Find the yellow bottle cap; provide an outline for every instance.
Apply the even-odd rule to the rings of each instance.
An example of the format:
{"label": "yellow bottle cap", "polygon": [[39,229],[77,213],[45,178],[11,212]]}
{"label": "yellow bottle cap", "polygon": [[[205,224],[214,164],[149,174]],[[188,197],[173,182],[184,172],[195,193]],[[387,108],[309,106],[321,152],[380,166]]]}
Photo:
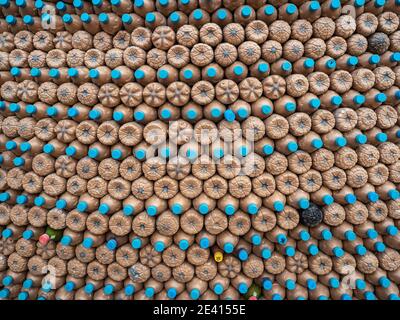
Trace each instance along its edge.
{"label": "yellow bottle cap", "polygon": [[223,253],[219,251],[217,252],[215,252],[214,255],[214,260],[219,263],[220,262],[222,262],[223,258]]}

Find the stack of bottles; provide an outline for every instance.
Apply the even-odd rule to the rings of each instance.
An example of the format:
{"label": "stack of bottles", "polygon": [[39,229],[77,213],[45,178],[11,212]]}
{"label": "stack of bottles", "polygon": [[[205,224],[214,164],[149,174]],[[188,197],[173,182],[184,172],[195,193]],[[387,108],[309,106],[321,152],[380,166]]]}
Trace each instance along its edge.
{"label": "stack of bottles", "polygon": [[37,300],[186,299],[399,300],[400,259],[400,0],[307,1],[303,0],[104,0],[82,1],[0,0],[0,299]]}

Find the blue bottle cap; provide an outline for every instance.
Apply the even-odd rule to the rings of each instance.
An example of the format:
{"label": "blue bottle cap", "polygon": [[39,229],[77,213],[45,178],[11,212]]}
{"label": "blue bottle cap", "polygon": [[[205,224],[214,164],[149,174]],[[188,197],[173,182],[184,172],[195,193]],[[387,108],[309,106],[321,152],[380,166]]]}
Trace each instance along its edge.
{"label": "blue bottle cap", "polygon": [[264,115],[268,115],[272,113],[272,109],[271,107],[267,105],[263,105],[261,108],[261,110]]}
{"label": "blue bottle cap", "polygon": [[90,70],[89,71],[89,77],[93,79],[94,79],[98,78],[100,73],[99,72],[97,69],[92,69]]}
{"label": "blue bottle cap", "polygon": [[234,249],[234,247],[232,243],[227,242],[227,243],[224,244],[223,248],[226,253],[232,253]]}
{"label": "blue bottle cap", "polygon": [[203,17],[203,14],[201,9],[197,9],[193,11],[193,18],[198,21],[199,19],[200,21]]}
{"label": "blue bottle cap", "polygon": [[321,233],[321,236],[323,240],[331,240],[332,238],[332,234],[328,229],[324,229]]}
{"label": "blue bottle cap", "polygon": [[45,204],[45,200],[44,197],[40,196],[37,196],[36,198],[35,196],[34,203],[36,206],[41,206]]}
{"label": "blue bottle cap", "polygon": [[399,190],[398,192],[396,189],[391,189],[393,190],[389,190],[388,195],[392,200],[397,200],[400,196]]}
{"label": "blue bottle cap", "polygon": [[199,242],[200,247],[204,249],[207,249],[209,246],[209,240],[206,238],[202,238]]}
{"label": "blue bottle cap", "polygon": [[291,280],[293,279],[288,279],[287,281],[286,279],[285,286],[287,289],[287,290],[291,291],[295,289],[296,288],[296,284],[295,281]]}
{"label": "blue bottle cap", "polygon": [[35,8],[40,9],[42,9],[44,6],[44,2],[41,0],[36,0],[35,3]]}
{"label": "blue bottle cap", "polygon": [[32,16],[30,15],[26,15],[23,17],[23,21],[25,24],[32,25],[34,22],[34,20]]}
{"label": "blue bottle cap", "polygon": [[142,242],[140,238],[136,238],[132,240],[131,245],[134,249],[138,249],[141,248]]}
{"label": "blue bottle cap", "polygon": [[343,147],[347,145],[347,139],[344,137],[337,137],[335,141],[336,146],[341,147]]}
{"label": "blue bottle cap", "polygon": [[160,69],[158,72],[158,77],[161,79],[167,79],[169,77],[169,73],[168,71],[164,69]]}
{"label": "blue bottle cap", "polygon": [[95,288],[93,284],[91,283],[89,283],[85,285],[84,289],[85,293],[89,294],[93,294],[91,293],[93,292]]}
{"label": "blue bottle cap", "polygon": [[275,8],[271,5],[268,4],[264,9],[264,14],[268,16],[273,15],[275,11]]}
{"label": "blue bottle cap", "polygon": [[386,233],[391,236],[396,236],[398,232],[398,228],[393,225],[391,225],[386,228]]}
{"label": "blue bottle cap", "polygon": [[134,6],[139,7],[137,8],[143,7],[144,3],[144,0],[134,0]]}
{"label": "blue bottle cap", "polygon": [[249,152],[248,148],[245,146],[241,146],[239,150],[240,150],[240,155],[243,157],[247,156]]}
{"label": "blue bottle cap", "polygon": [[180,21],[180,17],[179,13],[175,12],[173,12],[169,17],[171,22],[176,23],[178,23]]}
{"label": "blue bottle cap", "polygon": [[282,63],[281,68],[283,71],[287,71],[286,72],[291,70],[292,68],[292,66],[290,62],[288,61],[286,61]]}
{"label": "blue bottle cap", "polygon": [[183,77],[186,79],[191,79],[193,76],[193,72],[191,71],[193,70],[187,69],[183,71]]}
{"label": "blue bottle cap", "polygon": [[277,242],[282,245],[285,245],[287,242],[287,237],[283,234],[278,234],[276,237]]}
{"label": "blue bottle cap", "polygon": [[63,209],[65,208],[67,204],[66,200],[62,199],[60,199],[56,201],[56,208],[59,209]]}
{"label": "blue bottle cap", "polygon": [[379,252],[384,252],[386,249],[386,247],[384,243],[380,242],[376,242],[374,246],[375,250]]}
{"label": "blue bottle cap", "polygon": [[4,299],[8,297],[10,293],[10,290],[6,288],[5,288],[1,290],[0,293],[0,298]]}
{"label": "blue bottle cap", "polygon": [[250,7],[246,5],[242,7],[241,12],[242,17],[246,18],[250,17],[251,13],[252,13],[252,11],[251,7]]}
{"label": "blue bottle cap", "polygon": [[350,204],[354,204],[355,203],[357,199],[355,195],[353,194],[347,194],[345,197],[345,201]]}
{"label": "blue bottle cap", "polygon": [[285,104],[285,110],[289,112],[294,112],[296,109],[296,105],[294,103],[290,102],[289,102]]}
{"label": "blue bottle cap", "polygon": [[316,245],[312,244],[308,247],[308,252],[313,256],[317,255],[319,251],[318,247]]}
{"label": "blue bottle cap", "polygon": [[5,19],[7,23],[11,25],[15,25],[17,21],[16,18],[12,15],[7,15]]}
{"label": "blue bottle cap", "polygon": [[134,212],[134,207],[133,207],[130,205],[124,205],[123,210],[124,215],[129,216],[133,214]]}
{"label": "blue bottle cap", "polygon": [[3,279],[2,283],[4,286],[8,286],[12,284],[13,283],[13,279],[12,277],[8,275],[9,276],[5,276]]}
{"label": "blue bottle cap", "polygon": [[336,278],[331,278],[330,280],[329,278],[329,283],[330,287],[335,288],[339,288],[340,284],[339,280]]}
{"label": "blue bottle cap", "polygon": [[117,159],[117,160],[121,158],[122,157],[122,153],[121,150],[117,149],[113,149],[115,150],[112,150],[111,155],[113,159]]}
{"label": "blue bottle cap", "polygon": [[369,291],[364,293],[364,298],[365,296],[366,300],[375,300],[376,298],[374,294],[372,294],[374,293]]}
{"label": "blue bottle cap", "polygon": [[358,105],[360,105],[364,103],[365,101],[365,97],[362,95],[357,95],[353,98],[353,102]]}
{"label": "blue bottle cap", "polygon": [[121,0],[111,0],[111,4],[114,6],[119,6],[121,4]]}
{"label": "blue bottle cap", "polygon": [[318,98],[314,98],[310,100],[309,104],[311,108],[315,109],[319,108],[321,104],[319,99]]}
{"label": "blue bottle cap", "polygon": [[4,192],[0,193],[0,201],[3,202],[8,201],[10,198],[10,194],[7,192]]}
{"label": "blue bottle cap", "polygon": [[225,120],[229,121],[227,122],[232,122],[234,121],[236,117],[234,112],[231,110],[229,109],[224,112],[224,116]]}
{"label": "blue bottle cap", "polygon": [[220,295],[223,293],[224,289],[224,288],[220,283],[216,283],[218,284],[215,284],[213,290],[215,294]]}
{"label": "blue bottle cap", "polygon": [[221,111],[217,108],[213,108],[211,111],[211,116],[214,118],[219,118],[221,115]]}
{"label": "blue bottle cap", "polygon": [[209,208],[207,204],[203,203],[199,205],[198,209],[201,214],[207,214],[209,212]]}
{"label": "blue bottle cap", "polygon": [[280,212],[284,210],[284,204],[280,201],[275,201],[273,205],[275,211]]}
{"label": "blue bottle cap", "polygon": [[327,60],[326,64],[325,64],[328,69],[332,69],[336,68],[336,61],[334,59],[330,59],[328,60]]}
{"label": "blue bottle cap", "polygon": [[200,297],[200,292],[199,290],[195,288],[196,289],[192,289],[190,292],[190,295],[191,299],[196,300]]}
{"label": "blue bottle cap", "polygon": [[265,248],[261,251],[262,258],[266,260],[270,258],[272,253],[271,252],[269,249]]}
{"label": "blue bottle cap", "polygon": [[15,159],[14,157],[13,164],[17,167],[24,165],[25,161],[22,157],[16,157]]}
{"label": "blue bottle cap", "polygon": [[189,242],[187,240],[183,239],[184,240],[179,241],[179,248],[184,251],[188,249],[189,245]]}
{"label": "blue bottle cap", "polygon": [[77,205],[77,207],[76,207],[79,212],[85,212],[87,210],[88,206],[86,202],[84,201],[80,201]]}
{"label": "blue bottle cap", "polygon": [[172,115],[170,110],[166,109],[164,109],[160,112],[162,113],[160,114],[162,119],[169,119],[171,116]]}
{"label": "blue bottle cap", "polygon": [[354,56],[350,56],[347,61],[347,65],[352,66],[356,66],[358,63],[358,58]]}
{"label": "blue bottle cap", "polygon": [[238,65],[234,67],[233,70],[234,74],[238,76],[242,75],[244,71],[244,68],[240,65]]}
{"label": "blue bottle cap", "polygon": [[298,202],[299,207],[302,209],[306,209],[308,208],[310,204],[308,199],[302,198],[304,199],[300,199]]}
{"label": "blue bottle cap", "polygon": [[352,241],[356,240],[357,236],[356,235],[353,231],[349,230],[347,231],[346,231],[344,235],[346,239],[346,240],[351,241]]}
{"label": "blue bottle cap", "polygon": [[386,0],[375,0],[374,5],[374,6],[378,8],[384,6],[386,2]]}
{"label": "blue bottle cap", "polygon": [[303,64],[305,68],[312,68],[316,65],[315,64],[314,60],[310,58],[307,58],[305,59]]}
{"label": "blue bottle cap", "polygon": [[223,149],[219,148],[218,148],[213,151],[213,155],[214,157],[219,159],[223,157],[224,156],[224,152]]}
{"label": "blue bottle cap", "polygon": [[248,286],[244,283],[240,283],[238,287],[238,291],[242,294],[246,294],[248,290]]}
{"label": "blue bottle cap", "polygon": [[152,205],[148,206],[146,210],[147,214],[151,216],[155,216],[157,213],[157,207],[155,206],[150,206]]}
{"label": "blue bottle cap", "polygon": [[293,257],[294,256],[296,252],[294,248],[295,247],[289,246],[285,248],[285,254],[290,257]]}
{"label": "blue bottle cap", "polygon": [[131,14],[125,13],[124,13],[121,18],[122,22],[126,24],[128,24],[132,23],[133,20],[131,16],[129,15]]}
{"label": "blue bottle cap", "polygon": [[311,2],[309,6],[309,10],[313,12],[318,10],[320,9],[320,5],[318,1],[311,1]]}
{"label": "blue bottle cap", "polygon": [[165,247],[164,243],[163,243],[159,241],[155,243],[154,246],[155,250],[158,252],[162,252],[165,248]]}
{"label": "blue bottle cap", "polygon": [[320,139],[313,139],[312,142],[312,146],[317,149],[319,149],[323,147],[323,141]]}
{"label": "blue bottle cap", "polygon": [[363,134],[358,134],[355,139],[355,141],[359,144],[365,144],[367,141],[367,136]]}
{"label": "blue bottle cap", "polygon": [[69,246],[72,241],[72,238],[69,236],[66,235],[62,237],[60,241],[63,246]]}
{"label": "blue bottle cap", "polygon": [[267,144],[263,146],[263,151],[266,155],[270,155],[274,152],[274,148],[270,145]]}
{"label": "blue bottle cap", "polygon": [[299,236],[302,241],[308,241],[310,239],[310,235],[307,231],[303,230],[301,232],[300,230]]}
{"label": "blue bottle cap", "polygon": [[361,256],[363,256],[367,253],[367,249],[362,245],[357,245],[355,249],[357,254]]}
{"label": "blue bottle cap", "polygon": [[69,68],[68,71],[68,76],[71,77],[77,77],[79,74],[78,69],[74,68]]}
{"label": "blue bottle cap", "polygon": [[340,0],[332,0],[330,5],[331,9],[335,10],[340,8],[341,4]]}
{"label": "blue bottle cap", "polygon": [[323,203],[326,205],[330,205],[334,202],[334,198],[331,195],[327,194],[328,195],[324,195],[322,199]]}
{"label": "blue bottle cap", "polygon": [[98,157],[99,153],[99,150],[96,148],[90,148],[88,151],[88,156],[93,159],[97,157]]}
{"label": "blue bottle cap", "polygon": [[380,61],[380,56],[375,54],[373,54],[369,59],[369,63],[372,64],[378,64]]}
{"label": "blue bottle cap", "polygon": [[334,96],[331,98],[331,102],[334,106],[338,106],[341,105],[343,100],[342,97],[338,96]]}
{"label": "blue bottle cap", "polygon": [[76,148],[73,146],[68,146],[65,151],[67,156],[72,156],[76,154]]}
{"label": "blue bottle cap", "polygon": [[307,283],[307,288],[312,291],[316,289],[317,285],[315,280],[311,279],[309,279],[305,282]]}
{"label": "blue bottle cap", "polygon": [[2,237],[6,239],[11,237],[13,234],[12,230],[8,228],[7,228],[3,230],[2,233]]}
{"label": "blue bottle cap", "polygon": [[366,287],[366,282],[361,279],[356,279],[355,284],[357,289],[360,290],[364,290]]}
{"label": "blue bottle cap", "polygon": [[372,239],[376,239],[378,236],[378,235],[377,231],[373,229],[368,229],[366,233],[368,238]]}
{"label": "blue bottle cap", "polygon": [[167,297],[171,299],[174,299],[177,295],[177,290],[174,288],[171,288],[167,289]]}
{"label": "blue bottle cap", "polygon": [[102,203],[99,207],[99,212],[102,214],[106,214],[108,213],[110,209],[108,205],[106,203]]}
{"label": "blue bottle cap", "polygon": [[15,77],[20,75],[21,74],[21,70],[17,67],[12,67],[10,70],[10,74]]}
{"label": "blue bottle cap", "polygon": [[8,8],[10,4],[10,0],[0,0],[0,6]]}
{"label": "blue bottle cap", "polygon": [[15,4],[19,7],[26,7],[26,0],[16,0]]}
{"label": "blue bottle cap", "polygon": [[188,113],[186,114],[188,119],[192,120],[196,118],[197,117],[197,113],[196,110],[192,109],[190,109],[186,112]]}
{"label": "blue bottle cap", "polygon": [[20,111],[20,109],[21,109],[19,104],[15,103],[10,103],[9,108],[10,111],[15,113],[16,112]]}
{"label": "blue bottle cap", "polygon": [[146,157],[146,153],[145,150],[139,149],[135,151],[135,157],[140,160],[144,159]]}
{"label": "blue bottle cap", "polygon": [[22,235],[24,239],[29,240],[33,235],[33,231],[31,230],[25,230]]}
{"label": "blue bottle cap", "polygon": [[287,145],[287,150],[290,152],[296,152],[298,149],[298,144],[296,142],[292,141],[290,141]]}
{"label": "blue bottle cap", "polygon": [[209,67],[207,70],[206,75],[207,73],[207,76],[211,78],[216,76],[217,72],[217,70],[213,67]]}
{"label": "blue bottle cap", "polygon": [[79,115],[79,112],[77,108],[73,107],[72,107],[68,109],[67,113],[69,117],[73,118]]}
{"label": "blue bottle cap", "polygon": [[134,114],[134,119],[137,121],[142,121],[145,117],[145,115],[143,111],[135,111]]}
{"label": "blue bottle cap", "polygon": [[341,296],[341,300],[352,300],[352,297],[348,294],[344,294]]}
{"label": "blue bottle cap", "polygon": [[228,216],[229,214],[229,216],[234,214],[236,210],[234,206],[230,204],[229,204],[225,206],[224,211]]}
{"label": "blue bottle cap", "polygon": [[110,250],[115,250],[117,248],[118,244],[116,240],[115,239],[111,239],[106,243],[106,247]]}
{"label": "blue bottle cap", "polygon": [[121,74],[120,70],[115,69],[111,71],[111,78],[114,79],[119,79],[121,78]]}
{"label": "blue bottle cap", "polygon": [[17,143],[15,141],[11,140],[9,141],[7,141],[5,145],[6,150],[13,150],[17,148]]}
{"label": "blue bottle cap", "polygon": [[65,286],[64,287],[67,292],[70,292],[74,290],[75,286],[75,284],[73,282],[69,281],[65,284]]}
{"label": "blue bottle cap", "polygon": [[28,289],[32,287],[33,283],[34,282],[30,279],[25,279],[22,285],[22,286],[24,289]]}
{"label": "blue bottle cap", "polygon": [[285,10],[287,14],[291,15],[295,13],[297,10],[297,9],[296,5],[290,3],[286,8],[286,10]]}
{"label": "blue bottle cap", "polygon": [[400,60],[400,52],[395,52],[391,55],[390,60],[393,62],[399,62]]}
{"label": "blue bottle cap", "polygon": [[252,215],[257,214],[257,213],[259,209],[256,204],[252,203],[248,205],[247,208],[247,212]]}
{"label": "blue bottle cap", "polygon": [[227,16],[226,10],[221,8],[222,9],[218,9],[216,13],[217,14],[217,18],[220,20],[224,20],[228,17]]}
{"label": "blue bottle cap", "polygon": [[140,80],[144,78],[145,76],[145,72],[143,70],[139,69],[137,69],[134,73],[135,78],[138,80]]}
{"label": "blue bottle cap", "polygon": [[246,261],[248,258],[248,254],[246,250],[242,249],[240,250],[239,251],[238,256],[241,261]]}
{"label": "blue bottle cap", "polygon": [[276,293],[272,295],[272,300],[283,300],[283,298],[280,294]]}
{"label": "blue bottle cap", "polygon": [[[391,293],[388,297],[389,300],[400,300],[400,297],[397,295],[392,293],[392,295]],[[400,0],[399,1],[400,3]]]}
{"label": "blue bottle cap", "polygon": [[251,239],[253,245],[258,246],[260,245],[262,240],[261,236],[260,236],[256,234],[252,236]]}
{"label": "blue bottle cap", "polygon": [[375,101],[381,103],[385,102],[387,99],[386,93],[385,95],[382,91],[381,93],[378,93],[375,97]]}
{"label": "blue bottle cap", "polygon": [[104,288],[103,290],[104,294],[109,295],[111,295],[114,291],[114,286],[110,284],[107,284]]}
{"label": "blue bottle cap", "polygon": [[82,243],[82,246],[85,248],[91,248],[93,244],[93,239],[91,238],[85,238]]}
{"label": "blue bottle cap", "polygon": [[152,12],[150,12],[146,14],[145,19],[146,22],[151,23],[155,22],[156,18],[155,14]]}
{"label": "blue bottle cap", "polygon": [[345,254],[344,253],[343,249],[339,247],[335,247],[334,249],[333,247],[332,253],[337,257],[341,257]]}
{"label": "blue bottle cap", "polygon": [[375,202],[379,200],[379,195],[375,192],[369,192],[367,195],[368,200],[371,202]]}
{"label": "blue bottle cap", "polygon": [[387,288],[389,287],[391,283],[389,279],[388,278],[383,276],[384,277],[379,278],[379,283],[383,288]]}
{"label": "blue bottle cap", "polygon": [[269,67],[267,63],[262,62],[260,63],[259,63],[258,67],[258,71],[262,73],[266,73],[268,71]]}
{"label": "blue bottle cap", "polygon": [[27,202],[27,198],[28,199],[26,195],[18,195],[16,198],[16,203],[21,205]]}
{"label": "blue bottle cap", "polygon": [[58,112],[56,108],[53,106],[49,107],[48,107],[46,111],[47,115],[50,117],[56,116]]}
{"label": "blue bottle cap", "polygon": [[145,296],[149,298],[152,298],[154,296],[155,292],[154,288],[150,287],[149,287],[145,289]]}

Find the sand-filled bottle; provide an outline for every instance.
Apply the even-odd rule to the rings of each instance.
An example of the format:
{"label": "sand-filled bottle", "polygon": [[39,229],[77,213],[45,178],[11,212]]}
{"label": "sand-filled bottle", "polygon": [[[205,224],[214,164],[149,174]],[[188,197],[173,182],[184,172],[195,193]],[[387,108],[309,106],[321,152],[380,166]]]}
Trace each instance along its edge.
{"label": "sand-filled bottle", "polygon": [[98,19],[98,16],[96,15],[85,12],[80,15],[80,19],[82,22],[83,28],[88,32],[93,35],[101,31],[102,30]]}
{"label": "sand-filled bottle", "polygon": [[186,284],[186,288],[192,300],[196,300],[207,290],[208,284],[207,282],[200,279],[196,277],[193,278],[193,279]]}

